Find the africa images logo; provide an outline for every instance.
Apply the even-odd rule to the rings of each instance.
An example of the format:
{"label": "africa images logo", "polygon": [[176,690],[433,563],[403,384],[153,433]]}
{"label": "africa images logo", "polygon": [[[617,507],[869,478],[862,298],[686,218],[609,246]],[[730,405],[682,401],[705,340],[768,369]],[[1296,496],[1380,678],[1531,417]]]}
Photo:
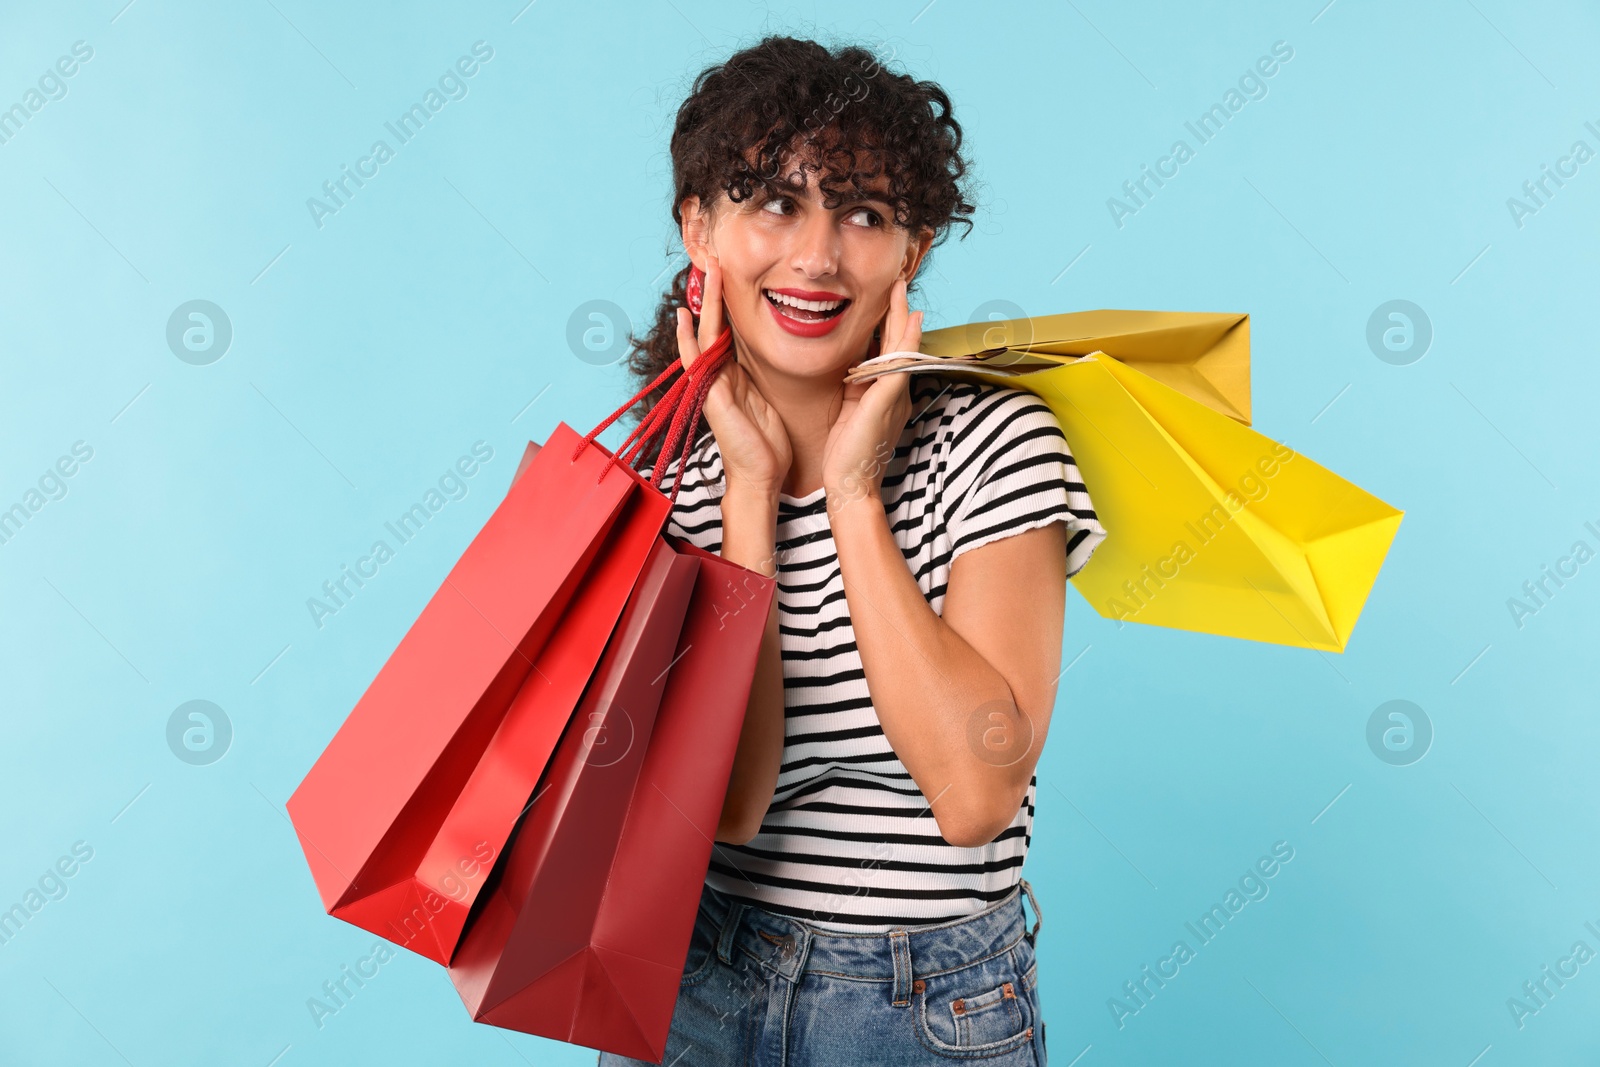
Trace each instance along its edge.
{"label": "africa images logo", "polygon": [[1167,955],[1150,964],[1143,965],[1137,977],[1124,983],[1124,997],[1114,996],[1107,999],[1107,1007],[1118,1029],[1125,1029],[1127,1019],[1140,1013],[1151,1003],[1159,991],[1182,973],[1182,969],[1198,957],[1199,950],[1214,941],[1250,902],[1264,901],[1270,893],[1270,882],[1296,855],[1290,842],[1279,840],[1273,844],[1270,855],[1262,855],[1237,879],[1237,888],[1229,886],[1220,902],[1215,903],[1195,920],[1183,924],[1196,943],[1192,947],[1187,939],[1176,939]]}
{"label": "africa images logo", "polygon": [[384,529],[395,543],[392,547],[384,537],[375,540],[367,553],[357,558],[353,564],[341,564],[338,576],[323,582],[321,596],[307,597],[306,605],[311,621],[319,631],[325,627],[325,619],[336,615],[353,601],[358,592],[381,573],[381,568],[396,557],[397,550],[412,541],[448,503],[465,499],[470,491],[469,480],[494,458],[494,448],[481,438],[471,446],[471,456],[463,455],[437,479],[436,487],[429,486],[421,498],[395,518],[384,523]]}
{"label": "africa images logo", "polygon": [[435,86],[430,84],[421,97],[393,121],[383,123],[396,144],[381,138],[373,142],[367,154],[356,160],[354,170],[347,164],[341,164],[341,175],[322,184],[323,197],[314,196],[307,199],[306,206],[317,229],[322,229],[328,216],[336,215],[368,181],[378,177],[382,167],[396,157],[398,148],[408,143],[423,130],[424,126],[450,102],[464,100],[469,92],[467,79],[474,77],[495,55],[493,47],[480,39],[471,46],[471,56],[463,55],[440,75]]}
{"label": "africa images logo", "polygon": [[1141,164],[1140,176],[1123,182],[1122,191],[1126,199],[1110,196],[1105,203],[1111,220],[1119,230],[1124,227],[1126,218],[1134,216],[1152,200],[1157,192],[1181,173],[1180,167],[1195,158],[1198,150],[1219,135],[1234,115],[1240,113],[1249,101],[1264,100],[1268,94],[1267,79],[1273,78],[1294,56],[1294,49],[1287,41],[1280,40],[1273,43],[1270,55],[1263,55],[1238,78],[1237,88],[1228,87],[1219,102],[1215,102],[1192,121],[1185,121],[1184,127],[1195,140],[1193,147],[1181,136],[1173,142],[1167,154],[1157,159],[1153,168],[1148,164]]}

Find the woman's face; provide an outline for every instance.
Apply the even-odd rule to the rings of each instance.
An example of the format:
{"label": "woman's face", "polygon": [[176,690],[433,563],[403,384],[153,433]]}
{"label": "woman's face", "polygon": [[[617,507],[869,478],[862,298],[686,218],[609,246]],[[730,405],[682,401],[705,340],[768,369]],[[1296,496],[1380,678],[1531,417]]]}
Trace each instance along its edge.
{"label": "woman's face", "polygon": [[708,252],[718,258],[722,271],[724,304],[741,348],[772,371],[798,377],[835,375],[865,357],[874,330],[884,318],[894,281],[913,276],[933,237],[927,232],[919,239],[893,223],[892,209],[886,200],[865,199],[826,208],[814,172],[808,172],[805,190],[735,203],[720,195],[706,220],[695,197],[683,203],[685,246],[697,266],[708,267]]}

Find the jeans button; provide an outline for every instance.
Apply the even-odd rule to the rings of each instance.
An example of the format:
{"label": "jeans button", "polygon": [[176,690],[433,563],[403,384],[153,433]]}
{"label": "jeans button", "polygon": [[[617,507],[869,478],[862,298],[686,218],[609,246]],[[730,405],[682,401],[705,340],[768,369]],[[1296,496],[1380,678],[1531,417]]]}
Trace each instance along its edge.
{"label": "jeans button", "polygon": [[762,931],[758,931],[761,937],[777,947],[779,955],[784,958],[790,957],[795,952],[795,939],[793,935],[785,935],[781,936]]}

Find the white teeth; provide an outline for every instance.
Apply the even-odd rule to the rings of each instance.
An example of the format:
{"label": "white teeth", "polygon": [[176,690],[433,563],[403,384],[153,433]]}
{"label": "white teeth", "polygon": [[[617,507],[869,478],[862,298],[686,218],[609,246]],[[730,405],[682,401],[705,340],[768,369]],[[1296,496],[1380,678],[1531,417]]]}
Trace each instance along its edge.
{"label": "white teeth", "polygon": [[815,301],[799,299],[769,290],[764,290],[764,294],[773,301],[804,310],[815,312],[825,312],[834,310],[843,305],[844,300]]}

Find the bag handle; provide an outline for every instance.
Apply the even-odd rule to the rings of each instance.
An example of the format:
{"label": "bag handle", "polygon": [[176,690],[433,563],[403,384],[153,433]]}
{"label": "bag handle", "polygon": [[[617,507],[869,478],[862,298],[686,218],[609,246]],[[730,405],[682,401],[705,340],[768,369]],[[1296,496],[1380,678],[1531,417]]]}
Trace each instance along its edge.
{"label": "bag handle", "polygon": [[[650,483],[661,491],[669,458],[676,454],[680,460],[670,497],[675,504],[694,441],[693,428],[697,427],[706,396],[720,371],[733,352],[731,327],[726,326],[718,337],[671,387],[610,458],[601,471],[598,480],[602,480],[614,464],[620,462],[632,465],[649,443],[664,435]],[[601,422],[581,440],[572,457],[573,461],[608,427],[653,390],[663,385],[684,363],[679,359],[673,361],[653,380]]]}

